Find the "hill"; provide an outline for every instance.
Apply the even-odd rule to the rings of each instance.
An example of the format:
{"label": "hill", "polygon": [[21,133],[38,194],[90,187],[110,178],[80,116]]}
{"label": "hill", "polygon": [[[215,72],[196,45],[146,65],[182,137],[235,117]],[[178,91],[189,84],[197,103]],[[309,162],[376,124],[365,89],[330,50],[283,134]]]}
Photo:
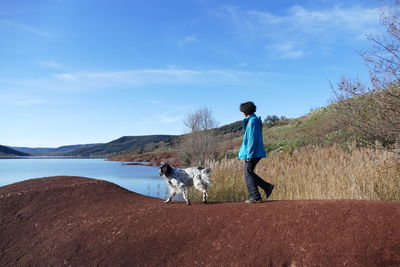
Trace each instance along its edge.
{"label": "hill", "polygon": [[353,137],[350,129],[346,128],[336,122],[337,112],[334,107],[334,105],[330,105],[312,111],[305,115],[298,118],[286,120],[283,124],[278,123],[278,124],[272,127],[265,126],[263,130],[264,141],[267,151],[269,152],[277,150],[289,151],[291,149],[315,144],[324,145],[336,143],[337,144],[343,144],[352,140]]}
{"label": "hill", "polygon": [[[172,136],[166,140],[158,142],[147,143],[141,146],[134,145],[125,150],[113,153],[108,155],[108,160],[121,161],[151,162],[153,165],[157,165],[162,161],[167,161],[176,166],[181,166],[181,161],[179,157],[179,147],[181,143],[181,139],[184,135],[179,136]],[[242,125],[242,121],[236,121],[236,122],[213,129],[217,141],[218,147],[216,147],[216,152],[222,157],[228,151],[237,148],[240,143],[237,138],[241,136]]]}
{"label": "hill", "polygon": [[29,154],[27,153],[21,152],[16,150],[9,147],[0,145],[0,156],[29,156]]}
{"label": "hill", "polygon": [[[287,119],[274,125],[270,125],[264,124],[263,129],[263,135],[265,148],[268,153],[275,151],[291,151],[292,149],[311,145],[325,145],[338,144],[340,145],[348,143],[354,140],[354,136],[350,128],[346,128],[336,121],[337,113],[333,104],[310,111],[308,114],[297,118]],[[231,151],[223,150],[226,153],[223,155],[230,157],[235,157],[240,146],[242,138],[241,134],[232,137],[229,141],[234,146],[231,146]],[[241,125],[236,121],[236,130],[240,133],[242,129]]]}
{"label": "hill", "polygon": [[179,136],[169,135],[150,135],[146,136],[125,136],[107,143],[88,144],[70,145],[53,148],[41,148],[19,147],[12,147],[15,151],[21,155],[48,156],[66,156],[89,157],[102,157],[117,153],[135,153],[152,152],[157,151],[157,149],[162,151],[174,146],[175,142],[179,142]]}
{"label": "hill", "polygon": [[380,201],[326,200],[271,201],[252,205],[236,202],[202,204],[194,203],[190,206],[177,202],[165,205],[160,199],[148,197],[131,192],[109,182],[79,177],[51,177],[31,180],[0,187],[0,266],[98,266],[306,266],[396,266],[400,264],[400,204]]}
{"label": "hill", "polygon": [[36,148],[24,147],[10,147],[16,150],[36,156],[64,156],[65,154],[77,149],[81,148],[90,147],[94,145],[99,145],[97,144],[80,144],[76,145],[72,145],[62,146],[55,148],[46,148],[40,147]]}
{"label": "hill", "polygon": [[97,157],[109,155],[115,153],[123,153],[130,150],[136,153],[147,152],[154,151],[165,143],[171,142],[176,136],[170,135],[149,135],[145,136],[125,136],[104,144],[100,144],[82,147],[63,154],[69,156],[74,156]]}

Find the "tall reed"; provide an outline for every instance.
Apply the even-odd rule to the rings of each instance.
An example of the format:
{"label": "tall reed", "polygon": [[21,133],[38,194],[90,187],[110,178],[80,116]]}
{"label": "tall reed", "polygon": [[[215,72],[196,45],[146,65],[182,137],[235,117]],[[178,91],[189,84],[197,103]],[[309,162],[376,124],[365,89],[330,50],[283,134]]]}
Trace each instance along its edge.
{"label": "tall reed", "polygon": [[[379,200],[400,202],[400,164],[392,153],[383,151],[352,146],[346,149],[334,145],[330,147],[311,146],[295,149],[290,153],[284,152],[271,154],[257,165],[256,173],[261,177],[276,186],[270,200],[296,199],[358,199]],[[242,201],[248,196],[243,177],[243,162],[233,159],[224,159],[220,161],[209,162],[207,167],[213,168],[213,185],[209,191],[209,201]],[[199,200],[199,194],[195,197]],[[265,199],[264,193],[260,191]]]}

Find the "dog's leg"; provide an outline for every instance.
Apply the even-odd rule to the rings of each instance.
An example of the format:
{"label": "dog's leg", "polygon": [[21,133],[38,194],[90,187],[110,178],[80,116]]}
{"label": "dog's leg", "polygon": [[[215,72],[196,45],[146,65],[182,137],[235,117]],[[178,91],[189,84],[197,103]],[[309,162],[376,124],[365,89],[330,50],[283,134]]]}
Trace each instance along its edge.
{"label": "dog's leg", "polygon": [[205,203],[206,205],[208,196],[207,191],[207,187],[201,183],[195,183],[194,186],[203,193],[203,203]]}
{"label": "dog's leg", "polygon": [[175,191],[172,191],[170,194],[169,198],[163,202],[167,203],[171,202],[174,197],[176,193]]}
{"label": "dog's leg", "polygon": [[182,191],[183,197],[185,200],[187,205],[190,205],[190,201],[188,199],[188,195],[187,188],[184,188]]}
{"label": "dog's leg", "polygon": [[207,192],[204,188],[203,195],[203,203],[207,204],[207,200],[208,196]]}

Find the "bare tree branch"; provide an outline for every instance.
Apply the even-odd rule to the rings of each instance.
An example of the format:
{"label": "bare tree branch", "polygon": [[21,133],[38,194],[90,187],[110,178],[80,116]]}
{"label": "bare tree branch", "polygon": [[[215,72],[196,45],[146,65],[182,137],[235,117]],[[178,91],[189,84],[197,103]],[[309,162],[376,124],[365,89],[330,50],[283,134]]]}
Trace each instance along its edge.
{"label": "bare tree branch", "polygon": [[198,165],[202,165],[208,160],[214,158],[215,151],[217,146],[217,142],[214,133],[213,129],[218,125],[212,115],[212,111],[206,107],[203,107],[193,112],[189,113],[185,116],[184,123],[187,128],[188,128],[189,132],[188,134],[184,135],[181,145],[180,153],[183,163],[188,166],[194,164]]}

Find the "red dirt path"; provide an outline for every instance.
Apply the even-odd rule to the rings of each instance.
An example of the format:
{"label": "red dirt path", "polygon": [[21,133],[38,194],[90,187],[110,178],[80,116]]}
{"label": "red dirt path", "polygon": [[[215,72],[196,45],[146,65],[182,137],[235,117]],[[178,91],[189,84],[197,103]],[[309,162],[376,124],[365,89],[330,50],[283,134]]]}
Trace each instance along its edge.
{"label": "red dirt path", "polygon": [[0,187],[0,266],[202,266],[400,266],[400,204],[380,201],[333,200],[283,201],[266,202],[259,204],[247,204],[235,202],[202,204],[198,203],[188,206],[183,203],[164,204],[162,200],[133,193],[109,182],[79,177],[51,177],[31,180]]}

